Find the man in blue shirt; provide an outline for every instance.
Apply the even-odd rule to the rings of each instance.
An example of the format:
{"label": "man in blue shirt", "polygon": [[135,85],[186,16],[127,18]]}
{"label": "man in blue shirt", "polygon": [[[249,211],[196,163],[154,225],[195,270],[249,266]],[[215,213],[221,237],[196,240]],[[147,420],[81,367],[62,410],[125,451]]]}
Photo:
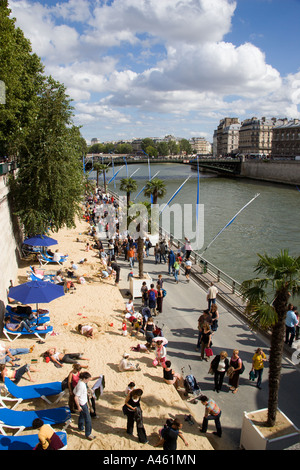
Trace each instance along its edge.
{"label": "man in blue shirt", "polygon": [[299,322],[297,317],[294,311],[296,309],[291,305],[289,305],[289,309],[286,316],[286,323],[285,321],[286,329],[286,333],[285,344],[288,344],[291,348],[294,339],[296,330],[296,326]]}

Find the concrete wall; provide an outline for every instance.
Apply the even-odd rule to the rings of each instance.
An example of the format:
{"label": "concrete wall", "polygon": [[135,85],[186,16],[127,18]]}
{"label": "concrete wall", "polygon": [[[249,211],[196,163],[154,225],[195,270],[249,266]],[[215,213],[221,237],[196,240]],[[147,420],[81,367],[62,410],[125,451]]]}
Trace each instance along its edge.
{"label": "concrete wall", "polygon": [[0,299],[7,305],[7,288],[9,287],[11,279],[15,284],[18,268],[18,254],[13,225],[10,214],[7,195],[8,195],[8,188],[6,184],[7,180],[7,176],[0,176],[0,227],[1,229],[0,238]]}
{"label": "concrete wall", "polygon": [[300,185],[300,161],[271,161],[267,162],[261,161],[243,161],[241,168],[241,177],[245,177],[260,180],[287,184]]}

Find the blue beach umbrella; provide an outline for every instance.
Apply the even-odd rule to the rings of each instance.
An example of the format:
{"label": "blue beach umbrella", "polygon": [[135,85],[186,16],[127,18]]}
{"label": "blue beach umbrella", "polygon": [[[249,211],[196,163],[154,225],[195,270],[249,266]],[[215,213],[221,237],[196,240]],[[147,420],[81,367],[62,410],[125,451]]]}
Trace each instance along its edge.
{"label": "blue beach umbrella", "polygon": [[54,284],[49,282],[41,281],[29,281],[31,282],[24,283],[9,289],[8,297],[9,297],[22,303],[23,304],[31,304],[36,303],[38,308],[38,303],[48,303],[55,299],[64,295],[64,286]]}
{"label": "blue beach umbrella", "polygon": [[36,236],[25,239],[23,243],[27,245],[34,246],[41,246],[45,247],[54,245],[58,243],[57,240],[56,240],[45,235],[36,235]]}

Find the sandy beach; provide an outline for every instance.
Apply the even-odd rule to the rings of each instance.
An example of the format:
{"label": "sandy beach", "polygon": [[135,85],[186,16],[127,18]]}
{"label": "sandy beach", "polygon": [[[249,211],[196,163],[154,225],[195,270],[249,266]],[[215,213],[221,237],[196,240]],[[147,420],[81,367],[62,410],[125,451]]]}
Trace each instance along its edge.
{"label": "sandy beach", "polygon": [[[20,356],[20,366],[36,358],[38,371],[32,374],[36,383],[41,383],[62,380],[68,375],[72,368],[70,364],[64,364],[62,368],[56,368],[52,362],[46,363],[40,355],[51,347],[56,347],[58,351],[69,353],[82,352],[90,361],[82,361],[81,364],[88,364],[88,370],[93,377],[103,374],[105,378],[104,394],[96,403],[98,418],[92,420],[94,440],[90,441],[86,439],[83,432],[79,432],[77,426],[78,415],[72,415],[73,421],[67,430],[69,450],[162,450],[153,447],[158,441],[158,431],[169,417],[178,417],[183,422],[183,432],[190,447],[186,447],[179,438],[177,450],[213,450],[207,438],[200,434],[197,423],[192,426],[184,421],[184,415],[192,413],[189,405],[172,386],[164,383],[162,377],[162,367],[154,368],[152,364],[154,353],[133,352],[130,348],[145,340],[141,334],[136,338],[129,335],[125,337],[121,334],[121,328],[124,308],[126,300],[112,280],[100,281],[96,275],[99,271],[99,259],[95,250],[85,251],[86,241],[91,243],[92,238],[87,235],[88,225],[83,219],[78,221],[75,229],[62,229],[57,233],[49,235],[58,240],[58,245],[51,248],[68,255],[68,260],[63,267],[63,272],[70,267],[72,261],[77,263],[83,258],[87,258],[85,265],[79,265],[78,274],[85,276],[86,284],[75,284],[76,288],[50,303],[38,306],[50,309],[51,324],[55,333],[47,338],[45,344],[39,344],[34,336],[18,339],[11,343],[2,336],[1,340],[12,347],[29,347],[34,344],[34,351],[30,354]],[[126,418],[121,411],[125,398],[124,392],[127,385],[133,380],[144,392],[141,403],[146,431],[150,443],[139,444],[135,427],[133,436],[126,435]],[[68,392],[57,405],[47,405],[42,399],[20,404],[18,410],[42,409],[54,406],[68,406]],[[141,370],[132,372],[118,372],[118,364],[124,352],[128,352],[132,360],[140,364]],[[79,323],[93,325],[95,335],[94,339],[88,339],[77,332],[76,327]],[[26,282],[30,261],[23,261],[13,285]],[[29,385],[28,379],[24,376],[18,385]],[[55,264],[44,268],[48,272],[56,269]],[[57,431],[62,427],[56,426]]]}

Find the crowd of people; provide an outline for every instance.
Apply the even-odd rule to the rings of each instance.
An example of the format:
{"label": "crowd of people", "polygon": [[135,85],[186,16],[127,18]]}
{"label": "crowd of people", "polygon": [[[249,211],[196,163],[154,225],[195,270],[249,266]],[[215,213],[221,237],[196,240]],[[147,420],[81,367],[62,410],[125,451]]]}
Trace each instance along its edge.
{"label": "crowd of people", "polygon": [[[141,288],[141,304],[137,309],[130,295],[126,303],[122,317],[121,334],[125,337],[128,333],[140,342],[130,350],[150,355],[152,366],[162,370],[161,379],[163,383],[187,394],[186,380],[184,376],[173,369],[172,364],[168,357],[168,341],[158,323],[157,317],[163,314],[164,298],[167,294],[161,272],[149,285],[145,280]],[[138,243],[126,231],[120,232],[123,215],[116,199],[98,190],[95,194],[89,195],[86,200],[84,218],[89,224],[89,234],[92,238],[91,243],[86,243],[85,252],[93,250],[98,259],[100,277],[104,280],[109,278],[117,287],[120,281],[121,267],[120,260],[127,262],[130,269],[129,279],[138,260]],[[198,319],[198,337],[196,345],[200,361],[207,361],[209,365],[209,374],[213,375],[214,391],[218,393],[222,391],[225,377],[228,377],[229,390],[234,394],[238,393],[240,376],[246,370],[238,349],[234,349],[230,354],[224,350],[213,357],[212,346],[217,333],[221,319],[217,302],[218,289],[212,282],[207,293],[207,308],[202,311]],[[81,353],[65,353],[52,348],[43,353],[44,360],[60,368],[65,364],[73,366],[65,380],[65,386],[69,393],[69,407],[72,413],[78,413],[78,429],[84,432],[87,440],[93,440],[92,419],[97,417],[94,392],[89,386],[89,382],[99,380],[100,377],[92,377],[88,370],[88,365],[81,362],[90,360]],[[149,238],[144,238],[143,257],[148,258],[152,255],[150,251],[153,247],[153,259],[155,264],[165,264],[168,275],[173,277],[175,283],[179,283],[179,273],[183,270],[186,282],[190,282],[192,266],[190,241],[186,238],[182,247],[175,250],[170,240],[164,238],[153,246]],[[127,420],[126,433],[133,435],[135,423],[139,442],[144,444],[149,442],[143,420],[142,404],[143,390],[132,382],[126,388],[124,404],[122,411]],[[17,355],[29,353],[30,349],[15,350],[0,343],[0,370],[2,382],[7,376],[17,384],[26,373],[30,381],[34,381],[32,374],[37,369],[27,364],[17,369]],[[161,429],[155,447],[161,447],[165,450],[176,450],[178,437],[188,446],[188,443],[182,432],[182,423],[178,418],[168,419]],[[209,420],[214,420],[216,428],[215,436],[222,437],[221,416],[222,412],[215,400],[201,393],[199,400],[205,410],[200,431],[206,434]],[[259,347],[253,354],[249,380],[255,380],[258,389],[262,389],[262,376],[267,356]],[[297,307],[290,304],[286,322],[286,343],[291,346],[294,339],[299,337],[298,316]],[[43,422],[36,423],[34,428],[39,429],[40,444],[37,449],[54,448],[62,448],[61,444]],[[136,372],[137,381],[140,380],[141,365],[134,360],[129,352],[124,352],[118,365],[118,373],[130,371]],[[88,258],[84,258],[77,263],[72,260],[65,278],[60,270],[56,273],[55,282],[66,286],[66,282],[72,277],[79,282],[76,273],[79,263],[84,264]],[[79,334],[93,340],[93,326],[80,323],[76,328]],[[7,328],[30,328],[31,324],[23,319],[18,323],[6,323]],[[12,370],[6,367],[7,362],[14,366]]]}
{"label": "crowd of people", "polygon": [[[159,274],[156,283],[152,281],[149,287],[144,280],[141,289],[142,306],[138,312],[131,298],[127,301],[122,328],[122,334],[127,335],[127,329],[133,335],[141,334],[146,344],[139,344],[134,350],[149,353],[153,352],[155,356],[151,364],[155,367],[162,366],[164,382],[169,385],[174,385],[177,389],[184,388],[184,377],[173,370],[170,362],[167,357],[167,340],[162,336],[162,332],[155,323],[155,318],[163,312],[163,300],[166,293],[162,274]],[[213,339],[217,333],[220,317],[217,302],[218,289],[212,281],[207,293],[207,309],[203,310],[198,320],[198,338],[196,350],[200,352],[199,361],[210,361],[209,373],[214,376],[214,391],[221,392],[225,376],[228,376],[229,389],[234,394],[238,393],[240,376],[246,370],[238,349],[233,350],[229,358],[226,350],[212,358],[212,347]],[[114,262],[121,257],[129,263],[130,271],[129,277],[133,275],[133,269],[138,259],[138,250],[137,241],[131,238],[129,233],[119,233],[119,217],[117,200],[104,196],[100,191],[94,199],[94,205],[91,200],[87,210],[87,217],[95,226],[99,225],[99,217],[95,208],[98,203],[113,205],[115,209],[114,226],[109,234],[108,223],[100,222],[100,226],[106,228],[107,249],[104,249],[103,242],[98,241],[97,245],[101,244],[100,253],[101,258],[107,257],[110,262]],[[173,276],[175,282],[179,284],[179,273],[183,269],[186,280],[189,283],[192,266],[190,241],[186,238],[183,246],[175,250],[170,240],[162,239],[153,246],[154,264],[167,264],[169,275]],[[208,420],[214,419],[216,426],[216,435],[221,437],[222,433],[220,421],[221,411],[213,399],[204,396],[201,400],[205,407],[205,413],[201,430],[206,433]],[[260,347],[255,352],[252,359],[252,367],[248,377],[252,380],[257,380],[256,385],[261,390],[264,364],[267,359],[265,354]],[[140,370],[139,364],[135,364],[129,357],[129,353],[124,353],[119,365],[119,370]],[[148,238],[144,240],[143,257],[148,258],[152,247],[151,242]],[[132,411],[125,410],[130,417],[129,432],[132,428]],[[104,211],[103,220],[109,211]],[[140,398],[135,397],[136,402],[140,403]],[[181,428],[177,422],[177,431]],[[173,429],[175,425],[165,427]]]}

